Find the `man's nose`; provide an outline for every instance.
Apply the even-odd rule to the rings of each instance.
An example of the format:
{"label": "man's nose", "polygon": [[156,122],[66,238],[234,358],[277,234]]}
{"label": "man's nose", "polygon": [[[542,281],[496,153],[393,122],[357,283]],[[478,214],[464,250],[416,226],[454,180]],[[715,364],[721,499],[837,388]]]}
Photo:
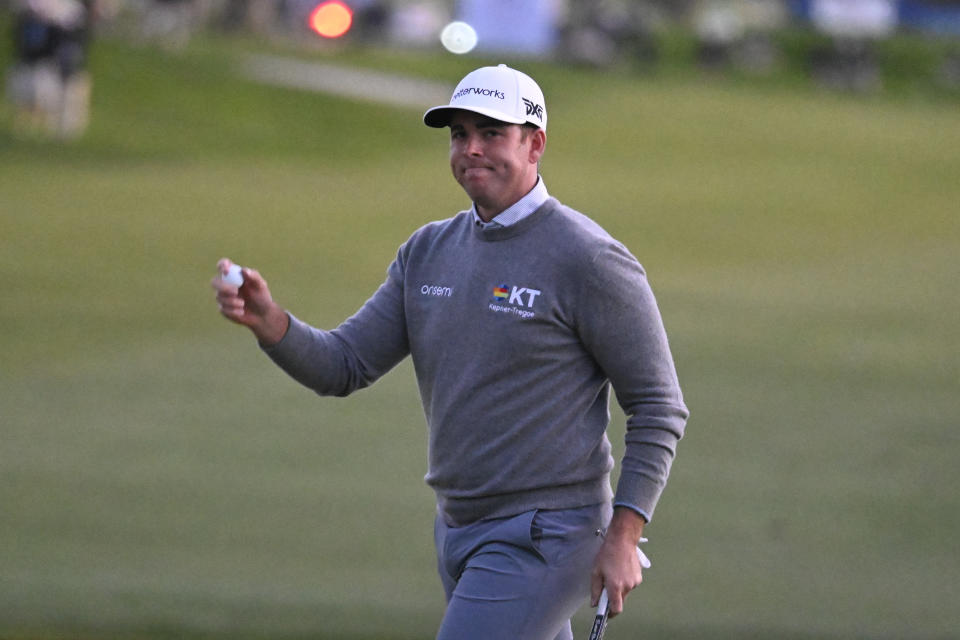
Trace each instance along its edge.
{"label": "man's nose", "polygon": [[474,156],[482,154],[482,147],[480,137],[475,135],[471,135],[467,137],[465,152],[469,155]]}

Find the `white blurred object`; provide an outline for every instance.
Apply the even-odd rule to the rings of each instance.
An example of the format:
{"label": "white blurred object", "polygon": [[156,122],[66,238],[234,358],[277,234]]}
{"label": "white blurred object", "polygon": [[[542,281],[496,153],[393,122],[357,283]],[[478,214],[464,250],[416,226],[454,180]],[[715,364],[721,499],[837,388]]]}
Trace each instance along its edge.
{"label": "white blurred object", "polygon": [[884,37],[890,35],[897,26],[897,12],[895,0],[813,0],[811,6],[811,20],[819,31],[835,37]]}
{"label": "white blurred object", "polygon": [[736,2],[714,0],[699,3],[694,13],[693,20],[694,29],[701,40],[712,43],[727,44],[737,41],[742,37],[745,31],[745,25]]}
{"label": "white blurred object", "polygon": [[476,32],[469,24],[459,21],[455,21],[445,26],[440,35],[441,42],[446,49],[452,53],[457,54],[465,54],[472,50],[477,44],[478,39]]}
{"label": "white blurred object", "polygon": [[27,8],[48,21],[64,29],[73,29],[81,25],[86,16],[86,8],[76,0],[28,0],[26,4]]}

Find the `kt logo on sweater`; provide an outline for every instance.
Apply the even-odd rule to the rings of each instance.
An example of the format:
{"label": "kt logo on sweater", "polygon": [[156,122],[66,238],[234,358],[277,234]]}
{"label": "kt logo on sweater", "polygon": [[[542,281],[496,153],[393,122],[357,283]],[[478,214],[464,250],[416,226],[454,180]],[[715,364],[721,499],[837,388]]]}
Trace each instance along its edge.
{"label": "kt logo on sweater", "polygon": [[502,285],[493,287],[493,302],[498,303],[504,303],[529,308],[533,307],[536,297],[540,295],[542,291],[526,287],[520,287],[501,284]]}

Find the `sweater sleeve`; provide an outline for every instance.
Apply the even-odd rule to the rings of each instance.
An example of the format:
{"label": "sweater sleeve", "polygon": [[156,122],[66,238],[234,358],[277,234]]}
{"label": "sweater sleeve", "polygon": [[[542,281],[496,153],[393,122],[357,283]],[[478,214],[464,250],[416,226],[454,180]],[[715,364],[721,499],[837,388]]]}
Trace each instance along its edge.
{"label": "sweater sleeve", "polygon": [[622,245],[611,240],[596,254],[583,282],[578,327],[581,340],[608,378],[627,417],[624,455],[614,503],[632,507],[649,519],[666,484],[678,442],[684,432],[688,411],[684,403],[658,306],[641,265]]}
{"label": "sweater sleeve", "polygon": [[344,396],[370,385],[401,361],[409,352],[404,309],[404,272],[402,250],[388,269],[386,280],[356,313],[334,330],[327,331],[313,327],[290,315],[290,326],[284,338],[277,344],[264,348],[265,353],[292,378],[321,395]]}

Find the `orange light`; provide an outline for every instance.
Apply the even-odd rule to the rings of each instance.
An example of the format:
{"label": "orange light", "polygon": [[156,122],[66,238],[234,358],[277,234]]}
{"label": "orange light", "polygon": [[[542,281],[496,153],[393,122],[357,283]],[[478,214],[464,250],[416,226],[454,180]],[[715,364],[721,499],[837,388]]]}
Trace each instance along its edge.
{"label": "orange light", "polygon": [[337,38],[345,34],[350,28],[352,24],[352,12],[349,7],[342,2],[335,0],[321,3],[315,7],[309,16],[309,25],[312,30],[322,37],[331,38]]}

